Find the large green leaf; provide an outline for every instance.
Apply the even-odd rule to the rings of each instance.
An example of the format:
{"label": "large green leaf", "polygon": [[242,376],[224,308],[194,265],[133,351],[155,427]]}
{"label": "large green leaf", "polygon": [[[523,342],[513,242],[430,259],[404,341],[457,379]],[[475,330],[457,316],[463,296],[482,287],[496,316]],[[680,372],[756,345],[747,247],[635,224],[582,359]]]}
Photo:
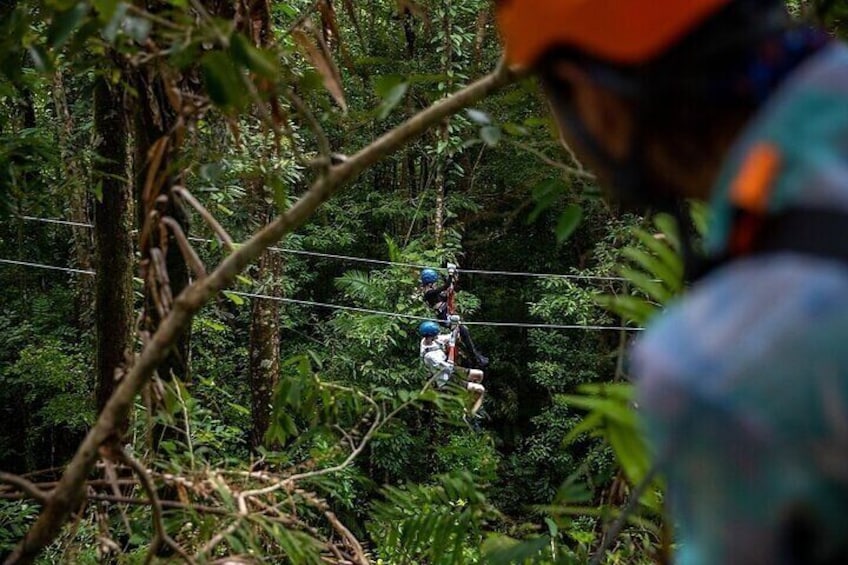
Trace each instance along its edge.
{"label": "large green leaf", "polygon": [[202,70],[208,93],[215,104],[224,108],[237,109],[243,107],[247,99],[247,91],[241,71],[235,64],[232,58],[223,52],[217,51],[205,54],[201,61]]}
{"label": "large green leaf", "polygon": [[569,238],[579,225],[582,219],[582,209],[576,205],[569,205],[561,214],[556,229],[556,237],[558,242],[562,243]]}
{"label": "large green leaf", "polygon": [[79,26],[86,14],[88,13],[89,7],[86,3],[80,2],[67,11],[58,13],[54,17],[53,21],[47,35],[47,42],[55,49],[60,48],[68,38]]}
{"label": "large green leaf", "polygon": [[245,68],[259,75],[271,80],[276,79],[279,73],[279,67],[274,57],[268,52],[258,49],[253,45],[241,34],[235,33],[231,39],[230,49],[233,59]]}

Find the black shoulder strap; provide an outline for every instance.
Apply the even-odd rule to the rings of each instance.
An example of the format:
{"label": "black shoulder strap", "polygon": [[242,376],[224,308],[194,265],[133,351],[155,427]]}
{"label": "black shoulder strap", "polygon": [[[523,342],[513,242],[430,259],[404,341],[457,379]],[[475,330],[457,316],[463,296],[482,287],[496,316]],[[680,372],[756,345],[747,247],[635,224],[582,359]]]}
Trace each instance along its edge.
{"label": "black shoulder strap", "polygon": [[765,221],[754,243],[754,253],[763,253],[779,251],[791,251],[823,258],[836,260],[848,264],[848,211],[816,209],[810,208],[797,208]]}
{"label": "black shoulder strap", "polygon": [[[780,214],[764,218],[759,226],[752,248],[746,256],[780,252],[792,252],[840,262],[848,266],[848,211],[813,208],[794,208]],[[720,257],[700,259],[687,266],[687,279],[693,281],[698,280],[716,268],[734,258],[730,255]]]}

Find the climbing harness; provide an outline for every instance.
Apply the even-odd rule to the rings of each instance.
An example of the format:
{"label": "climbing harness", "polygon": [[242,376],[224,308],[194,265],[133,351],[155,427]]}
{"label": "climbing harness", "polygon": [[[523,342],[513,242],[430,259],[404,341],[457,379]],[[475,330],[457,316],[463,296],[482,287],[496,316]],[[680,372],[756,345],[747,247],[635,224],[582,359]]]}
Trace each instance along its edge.
{"label": "climbing harness", "polygon": [[454,314],[449,317],[451,328],[450,339],[449,337],[447,352],[448,360],[451,364],[455,364],[457,352],[457,342],[459,341],[460,325],[461,320],[459,316]]}
{"label": "climbing harness", "polygon": [[447,267],[450,283],[447,290],[447,312],[449,317],[456,315],[455,296],[455,277],[457,269],[456,264],[448,263]]}

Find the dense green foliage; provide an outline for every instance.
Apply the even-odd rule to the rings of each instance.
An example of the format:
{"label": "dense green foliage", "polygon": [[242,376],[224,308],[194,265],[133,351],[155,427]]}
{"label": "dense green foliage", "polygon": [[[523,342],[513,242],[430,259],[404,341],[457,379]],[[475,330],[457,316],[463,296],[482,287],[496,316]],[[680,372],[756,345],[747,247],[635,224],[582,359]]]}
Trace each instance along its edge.
{"label": "dense green foliage", "polygon": [[[376,563],[585,563],[599,546],[606,526],[649,472],[650,460],[640,436],[621,357],[633,332],[617,330],[471,326],[477,345],[491,358],[482,432],[474,432],[463,419],[464,392],[457,387],[434,391],[418,358],[417,316],[425,316],[414,266],[459,262],[460,269],[562,273],[589,278],[521,277],[460,272],[459,309],[466,320],[582,326],[638,326],[683,288],[673,229],[663,217],[651,223],[607,209],[591,176],[562,152],[535,86],[527,80],[446,122],[363,174],[283,243],[284,273],[270,281],[255,266],[193,321],[189,379],[166,382],[137,401],[125,442],[161,482],[174,475],[204,485],[191,493],[224,513],[166,508],[165,524],[172,537],[205,560],[227,552],[264,557],[269,562],[318,563],[327,553],[325,516],[338,517]],[[234,24],[238,18],[216,4],[175,1],[133,8],[119,1],[4,3],[0,22],[0,259],[92,270],[89,228],[36,222],[22,216],[91,221],[91,203],[104,197],[95,175],[93,89],[98,78],[126,86],[126,114],[143,111],[134,75],[140,69],[183,81],[203,103],[175,162],[183,182],[239,241],[259,228],[251,189],[257,185],[266,205],[282,212],[307,188],[323,141],[311,121],[320,124],[333,151],[351,155],[388,129],[492,68],[500,56],[488,2],[482,0],[327,2],[277,2],[271,6],[273,46],[256,48]],[[96,416],[91,273],[54,271],[2,262],[0,285],[0,469],[53,481]],[[95,562],[105,552],[121,563],[141,562],[154,535],[149,506],[88,505],[43,556],[43,562]],[[250,446],[250,302],[277,284],[288,301],[279,308],[281,365],[264,446]],[[295,522],[237,517],[238,497],[217,477],[246,476],[251,472],[327,469],[276,500],[292,506]],[[610,563],[647,563],[663,549],[661,485],[651,483],[635,516],[606,559]],[[0,502],[0,556],[11,550],[38,514],[35,503],[3,490]],[[319,25],[329,59],[303,49],[307,31],[291,33],[304,12]],[[194,242],[206,265],[217,263],[226,252],[217,242]],[[297,253],[304,251],[393,261],[378,265]],[[213,235],[195,216],[191,234],[205,240]],[[202,546],[224,530],[224,543],[204,555]],[[150,429],[179,429],[158,439],[154,452]],[[126,179],[143,178],[145,163],[136,162]],[[170,485],[178,501],[190,500],[185,486]],[[307,118],[294,106],[292,92],[310,109]],[[137,279],[135,308],[143,307],[141,279]],[[149,396],[157,393],[164,402],[153,411]]]}

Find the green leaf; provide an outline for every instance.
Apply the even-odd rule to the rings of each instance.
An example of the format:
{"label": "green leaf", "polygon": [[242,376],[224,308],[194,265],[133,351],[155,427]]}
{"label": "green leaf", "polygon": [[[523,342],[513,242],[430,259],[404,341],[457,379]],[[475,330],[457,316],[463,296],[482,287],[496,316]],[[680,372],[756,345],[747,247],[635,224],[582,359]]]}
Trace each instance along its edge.
{"label": "green leaf", "polygon": [[555,200],[565,193],[568,187],[562,179],[548,179],[540,182],[532,189],[532,197],[536,205],[527,218],[527,225],[535,222],[541,214],[551,206]]}
{"label": "green leaf", "polygon": [[41,72],[49,72],[52,68],[52,61],[42,46],[38,45],[32,45],[27,48],[27,50],[36,69]]}
{"label": "green leaf", "polygon": [[231,58],[222,52],[209,52],[202,58],[201,65],[208,93],[213,102],[219,106],[226,108],[239,108],[243,106],[246,100],[246,91],[242,74]]}
{"label": "green leaf", "polygon": [[536,563],[541,563],[545,562],[542,552],[549,546],[551,539],[546,536],[523,542],[498,534],[493,534],[483,543],[482,550],[485,558],[485,562],[489,565],[506,565]]}
{"label": "green leaf", "polygon": [[516,137],[529,135],[529,131],[524,127],[510,122],[502,124],[503,130],[508,134]]}
{"label": "green leaf", "polygon": [[240,414],[247,416],[249,416],[251,412],[249,409],[239,404],[234,403],[232,402],[228,402],[229,406],[234,410]]}
{"label": "green leaf", "polygon": [[409,85],[406,83],[401,83],[396,85],[387,93],[379,107],[378,112],[378,119],[382,120],[386,119],[393,109],[403,100]]}
{"label": "green leaf", "polygon": [[259,75],[269,79],[276,79],[278,72],[278,66],[276,60],[268,53],[255,47],[241,34],[235,33],[231,39],[230,50],[233,56],[233,59],[244,67]]}
{"label": "green leaf", "polygon": [[[634,233],[641,243],[642,243],[664,263],[672,270],[682,284],[683,270],[683,262],[681,258],[667,242],[669,238],[661,239],[641,229],[635,229]],[[679,290],[680,284],[669,285]],[[663,281],[667,283],[675,283],[678,281]]]}
{"label": "green leaf", "polygon": [[649,320],[656,314],[657,308],[642,298],[634,296],[599,296],[594,299],[599,305],[641,326],[646,325]]}
{"label": "green leaf", "polygon": [[[128,7],[126,3],[122,2],[117,3],[114,8],[110,10],[108,4],[109,0],[102,3],[105,4],[102,8],[98,7],[100,11],[100,17],[108,22],[101,32],[104,39],[109,42],[114,42],[125,17]],[[108,20],[105,19],[108,12],[109,14]]]}
{"label": "green leaf", "polygon": [[675,273],[675,267],[667,264],[657,257],[639,249],[629,247],[622,250],[622,254],[645,270],[650,277],[661,280],[665,282],[674,288],[679,286],[679,277]]}
{"label": "green leaf", "polygon": [[654,224],[668,239],[673,248],[680,253],[681,247],[677,222],[670,214],[661,213],[656,215],[654,218]]}
{"label": "green leaf", "polygon": [[139,17],[131,17],[126,18],[123,23],[124,31],[134,40],[139,43],[144,43],[148,38],[152,25],[149,20]]}
{"label": "green leaf", "polygon": [[485,126],[480,129],[480,137],[488,146],[492,147],[497,146],[502,136],[502,133],[499,127],[490,125],[489,126]]}
{"label": "green leaf", "polygon": [[288,188],[285,182],[278,176],[270,176],[268,180],[271,190],[272,188],[273,200],[278,212],[282,214],[289,208],[288,197]]}
{"label": "green leaf", "polygon": [[570,205],[560,216],[555,232],[558,243],[562,243],[569,238],[579,225],[582,219],[582,209],[578,206],[574,205]]}
{"label": "green leaf", "polygon": [[57,49],[61,47],[72,33],[79,27],[80,23],[88,12],[88,4],[81,2],[74,6],[68,11],[56,14],[47,35],[47,41],[53,49]]}
{"label": "green leaf", "polygon": [[120,2],[119,0],[93,0],[92,4],[97,12],[97,16],[101,22],[108,22],[114,16]]}
{"label": "green leaf", "polygon": [[672,296],[672,292],[665,287],[661,282],[651,278],[640,271],[628,268],[622,268],[620,271],[621,275],[637,288],[659,303],[664,305]]}
{"label": "green leaf", "polygon": [[601,425],[603,421],[603,415],[599,413],[591,413],[585,417],[575,426],[571,429],[567,435],[563,438],[562,445],[565,446],[569,445],[585,433],[597,430]]}
{"label": "green leaf", "polygon": [[548,528],[551,538],[555,538],[558,534],[559,530],[558,526],[547,516],[544,520]]}
{"label": "green leaf", "polygon": [[245,299],[240,296],[229,291],[223,291],[223,294],[237,306],[241,306],[245,304]]}
{"label": "green leaf", "polygon": [[374,86],[374,90],[379,97],[385,99],[389,94],[389,93],[399,85],[405,82],[403,76],[390,74],[378,77],[375,81]]}
{"label": "green leaf", "polygon": [[482,126],[486,126],[491,124],[491,120],[489,116],[485,112],[478,110],[470,108],[466,110],[466,114],[471,121],[477,124]]}

